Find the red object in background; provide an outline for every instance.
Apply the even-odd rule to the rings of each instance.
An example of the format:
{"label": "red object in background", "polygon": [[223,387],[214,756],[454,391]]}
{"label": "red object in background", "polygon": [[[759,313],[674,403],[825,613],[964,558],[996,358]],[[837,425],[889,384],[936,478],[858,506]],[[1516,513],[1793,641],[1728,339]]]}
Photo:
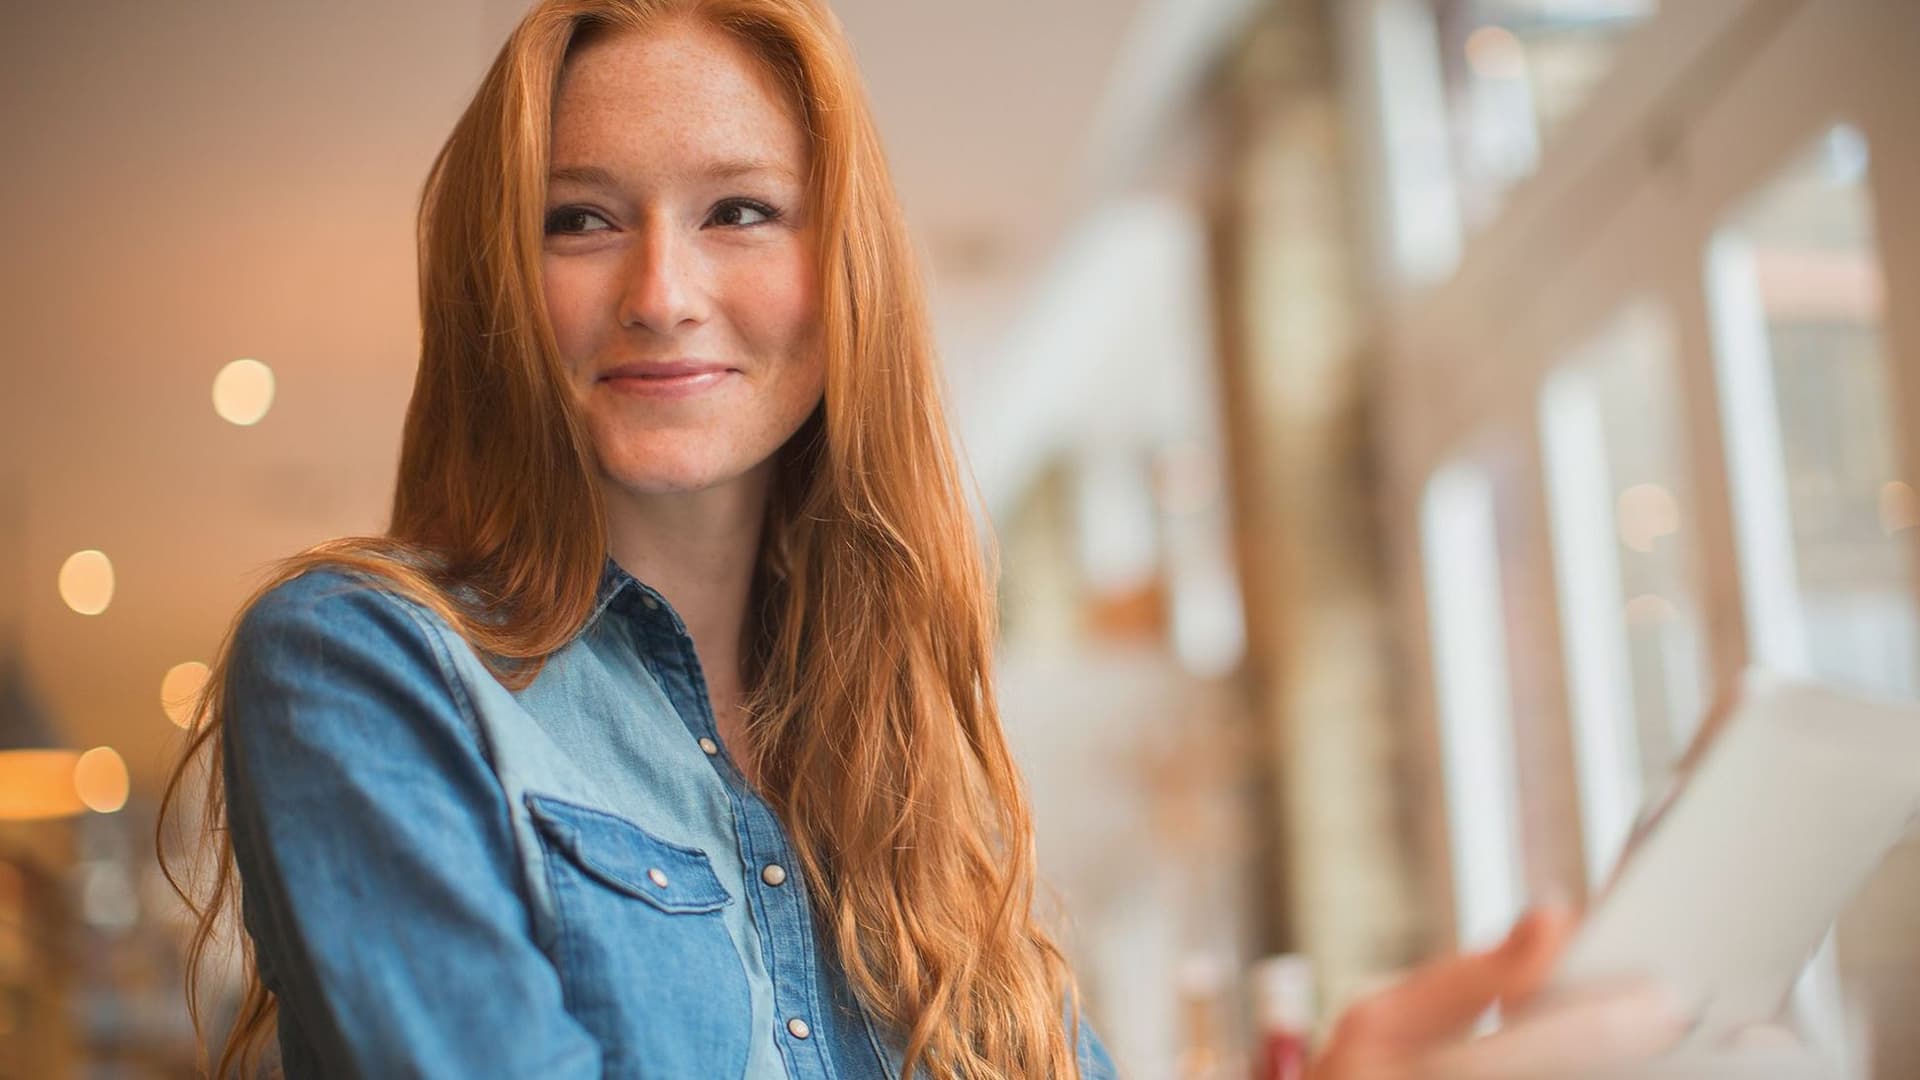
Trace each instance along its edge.
{"label": "red object in background", "polygon": [[1263,1037],[1254,1080],[1301,1080],[1305,1077],[1308,1054],[1308,1044],[1305,1038],[1293,1033],[1283,1032],[1268,1032]]}
{"label": "red object in background", "polygon": [[1254,966],[1252,973],[1259,1037],[1253,1080],[1303,1080],[1306,1074],[1314,1017],[1312,970],[1307,958],[1296,953],[1271,956]]}

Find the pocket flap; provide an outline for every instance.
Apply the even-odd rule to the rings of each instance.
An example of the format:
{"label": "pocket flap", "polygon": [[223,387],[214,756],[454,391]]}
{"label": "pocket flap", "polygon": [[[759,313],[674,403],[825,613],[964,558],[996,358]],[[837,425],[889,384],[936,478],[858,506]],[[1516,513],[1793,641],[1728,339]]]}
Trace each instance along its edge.
{"label": "pocket flap", "polygon": [[547,796],[528,794],[525,800],[537,829],[588,874],[610,887],[671,913],[711,912],[725,906],[733,900],[715,874],[706,853],[666,842],[624,818]]}

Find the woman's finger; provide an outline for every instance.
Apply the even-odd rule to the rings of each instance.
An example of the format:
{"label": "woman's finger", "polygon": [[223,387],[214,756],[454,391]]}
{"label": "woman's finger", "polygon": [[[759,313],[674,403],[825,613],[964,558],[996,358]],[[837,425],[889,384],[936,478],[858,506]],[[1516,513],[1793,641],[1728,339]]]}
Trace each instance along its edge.
{"label": "woman's finger", "polygon": [[1439,1050],[1417,1074],[1448,1080],[1513,1080],[1554,1078],[1614,1070],[1650,1060],[1673,1048],[1691,1027],[1692,1020],[1670,994],[1652,982],[1580,991],[1556,999],[1551,1006],[1528,1015],[1486,1037]]}
{"label": "woman's finger", "polygon": [[1492,950],[1439,960],[1419,968],[1397,984],[1355,1004],[1344,1013],[1336,1030],[1336,1042],[1386,1043],[1401,1047],[1420,1046],[1461,1036],[1491,1005],[1528,997],[1544,983],[1571,932],[1573,916],[1562,908],[1539,909],[1520,920],[1505,942]]}
{"label": "woman's finger", "polygon": [[1500,994],[1500,1004],[1507,1009],[1520,1007],[1544,988],[1578,926],[1578,914],[1572,909],[1559,904],[1534,909],[1518,923],[1503,948],[1508,954],[1508,987]]}

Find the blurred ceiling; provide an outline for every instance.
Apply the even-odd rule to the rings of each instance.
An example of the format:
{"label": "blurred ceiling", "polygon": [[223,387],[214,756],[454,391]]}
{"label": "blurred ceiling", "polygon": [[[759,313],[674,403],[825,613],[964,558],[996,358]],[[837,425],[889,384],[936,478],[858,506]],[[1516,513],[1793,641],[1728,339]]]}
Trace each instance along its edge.
{"label": "blurred ceiling", "polygon": [[[180,735],[160,710],[159,681],[174,663],[210,658],[236,606],[268,563],[327,536],[381,529],[417,342],[411,226],[417,191],[431,157],[523,4],[510,0],[339,0],[325,4],[251,0],[92,0],[84,4],[0,4],[0,142],[9,147],[0,228],[9,239],[0,282],[7,331],[0,450],[0,625],[23,627],[30,667],[73,747],[112,744],[128,759],[137,795],[154,793]],[[961,3],[843,0],[836,6],[856,45],[933,283],[944,348],[955,368],[986,365],[1033,283],[1089,203],[1119,185],[1192,76],[1234,0],[971,0]],[[276,405],[255,428],[217,419],[208,399],[215,372],[240,356],[263,359],[278,376]],[[107,551],[118,573],[112,607],[93,618],[66,609],[54,586],[63,559],[88,547]]]}

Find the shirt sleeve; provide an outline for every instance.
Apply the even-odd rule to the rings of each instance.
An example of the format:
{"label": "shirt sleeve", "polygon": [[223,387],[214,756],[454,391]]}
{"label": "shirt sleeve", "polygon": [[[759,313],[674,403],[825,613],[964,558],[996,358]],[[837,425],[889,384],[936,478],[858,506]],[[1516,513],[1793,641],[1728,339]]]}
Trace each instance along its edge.
{"label": "shirt sleeve", "polygon": [[600,1047],[565,1009],[558,972],[533,939],[505,799],[438,649],[413,609],[372,585],[336,572],[314,571],[270,590],[244,617],[234,637],[227,676],[223,741],[229,825],[242,886],[244,918],[263,978],[279,998],[283,1048],[326,1076],[598,1077]]}
{"label": "shirt sleeve", "polygon": [[1076,1055],[1081,1074],[1081,1080],[1119,1080],[1119,1072],[1107,1049],[1090,1022],[1083,1013],[1080,1019],[1077,1035]]}

